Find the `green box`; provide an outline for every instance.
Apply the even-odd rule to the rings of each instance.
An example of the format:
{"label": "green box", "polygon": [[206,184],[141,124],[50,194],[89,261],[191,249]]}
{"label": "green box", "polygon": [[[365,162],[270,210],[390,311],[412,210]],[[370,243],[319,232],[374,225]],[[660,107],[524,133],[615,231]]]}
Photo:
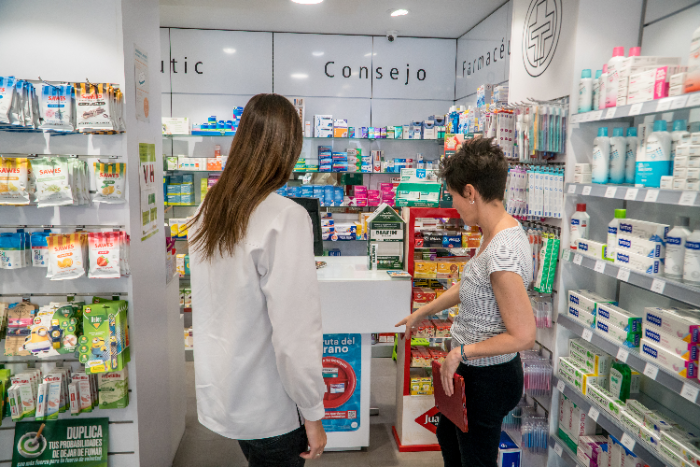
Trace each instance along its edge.
{"label": "green box", "polygon": [[122,370],[128,360],[128,355],[126,351],[128,344],[127,316],[128,302],[119,300],[87,305],[83,309],[83,326],[84,334],[80,338],[78,343],[79,361],[85,365],[87,374],[95,374]]}
{"label": "green box", "polygon": [[363,173],[342,173],[340,179],[340,185],[349,185],[354,186],[359,185],[363,185]]}
{"label": "green box", "polygon": [[368,268],[385,270],[400,269],[404,269],[404,244],[405,222],[389,205],[383,205],[374,212],[367,220],[368,230]]}

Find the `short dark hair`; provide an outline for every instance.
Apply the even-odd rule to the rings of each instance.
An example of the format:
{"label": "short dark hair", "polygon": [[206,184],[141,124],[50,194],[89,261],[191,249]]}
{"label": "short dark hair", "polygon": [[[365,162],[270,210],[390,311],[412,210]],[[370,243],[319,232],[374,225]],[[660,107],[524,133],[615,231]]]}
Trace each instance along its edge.
{"label": "short dark hair", "polygon": [[462,195],[467,184],[471,184],[486,202],[494,200],[503,200],[505,191],[508,173],[508,163],[501,148],[494,142],[494,138],[476,138],[464,142],[459,148],[455,154],[442,160],[438,176],[444,179],[448,187]]}

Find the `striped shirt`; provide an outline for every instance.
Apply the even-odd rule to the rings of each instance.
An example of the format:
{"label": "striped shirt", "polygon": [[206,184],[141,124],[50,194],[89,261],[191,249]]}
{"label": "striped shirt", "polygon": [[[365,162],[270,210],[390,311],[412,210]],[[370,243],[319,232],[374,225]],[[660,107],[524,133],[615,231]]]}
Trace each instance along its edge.
{"label": "striped shirt", "polygon": [[[519,226],[505,229],[497,233],[483,251],[479,248],[475,257],[466,264],[460,286],[460,310],[451,329],[451,334],[457,343],[465,345],[480,342],[507,331],[495,297],[490,278],[491,274],[498,271],[512,271],[522,276],[523,284],[527,289],[532,276],[532,263],[530,246],[524,230]],[[466,361],[465,364],[471,366],[490,366],[507,362],[516,357],[516,352]]]}

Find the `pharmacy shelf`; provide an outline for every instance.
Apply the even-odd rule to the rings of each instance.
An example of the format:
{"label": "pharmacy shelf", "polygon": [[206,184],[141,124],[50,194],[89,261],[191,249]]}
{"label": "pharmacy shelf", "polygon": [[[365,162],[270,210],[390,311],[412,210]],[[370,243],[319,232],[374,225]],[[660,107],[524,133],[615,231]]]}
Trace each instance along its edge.
{"label": "pharmacy shelf", "polygon": [[[698,395],[700,391],[700,385],[697,380],[684,378],[665,368],[658,366],[652,361],[648,359],[637,350],[621,346],[617,343],[612,341],[596,330],[592,330],[566,315],[560,314],[557,319],[558,324],[568,329],[575,334],[586,339],[590,338],[590,343],[616,358],[624,360],[626,355],[626,362],[630,367],[647,376],[656,372],[655,380],[672,392],[679,395],[700,406]],[[592,331],[586,333],[584,338],[584,331]]]}
{"label": "pharmacy shelf", "polygon": [[[395,142],[427,142],[435,144],[444,144],[444,139],[406,139],[384,138],[359,138],[337,137],[304,137],[304,140],[333,141],[337,140],[346,141],[368,141],[372,142],[377,141],[382,142],[386,141]],[[163,138],[174,139],[199,138],[203,138],[207,137],[212,138],[231,138],[236,134],[221,134],[213,133],[211,134],[185,134],[169,135],[163,134]]]}
{"label": "pharmacy shelf", "polygon": [[[394,175],[398,176],[401,174],[398,172],[352,172],[346,171],[338,172],[330,171],[332,172],[310,171],[293,171],[291,175],[298,174],[347,174],[378,175]],[[197,170],[175,169],[165,170],[166,173],[222,173],[222,170]]]}
{"label": "pharmacy shelf", "polygon": [[566,183],[566,193],[570,195],[577,195],[618,199],[629,201],[648,202],[652,203],[700,207],[700,192],[676,190],[664,190],[652,188],[639,188],[628,185],[594,184],[586,184]]}
{"label": "pharmacy shelf", "polygon": [[645,461],[649,467],[663,467],[667,464],[656,451],[637,436],[626,431],[621,423],[608,414],[600,405],[594,403],[574,388],[567,383],[553,376],[553,381],[559,388],[563,386],[562,393],[571,400],[587,414],[592,406],[600,413],[596,422],[611,435],[622,442],[623,435],[627,435],[626,438],[630,438],[631,442],[626,445],[628,449],[632,447],[631,451]]}
{"label": "pharmacy shelf", "polygon": [[584,123],[599,122],[603,121],[656,113],[661,112],[681,110],[700,106],[700,92],[696,92],[682,95],[649,101],[642,103],[609,108],[602,110],[596,110],[584,113],[573,114],[570,119],[571,123]]}
{"label": "pharmacy shelf", "polygon": [[[630,284],[691,305],[700,307],[700,288],[687,285],[677,281],[666,278],[663,276],[653,276],[618,266],[611,262],[605,260],[592,258],[569,249],[565,249],[562,257],[563,261],[568,261],[578,265],[612,277],[618,278]],[[625,278],[627,274],[629,271],[629,276]]]}
{"label": "pharmacy shelf", "polygon": [[[554,450],[556,454],[560,455],[564,462],[566,466],[573,467],[577,466],[582,467],[590,467],[583,463],[571,449],[562,441],[556,436],[550,435],[549,442],[549,446]],[[557,446],[561,447],[561,454],[559,454]]]}

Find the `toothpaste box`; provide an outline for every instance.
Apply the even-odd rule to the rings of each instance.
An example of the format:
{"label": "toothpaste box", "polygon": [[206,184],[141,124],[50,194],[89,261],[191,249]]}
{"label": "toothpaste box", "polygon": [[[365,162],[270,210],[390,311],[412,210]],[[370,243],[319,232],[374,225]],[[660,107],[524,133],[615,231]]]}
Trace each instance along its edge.
{"label": "toothpaste box", "polygon": [[641,332],[629,332],[617,327],[602,320],[598,320],[596,324],[596,329],[615,341],[624,346],[630,348],[639,348]]}
{"label": "toothpaste box", "polygon": [[660,448],[660,432],[651,429],[643,425],[639,426],[639,437],[649,445],[656,451],[658,452]]}
{"label": "toothpaste box", "polygon": [[616,251],[614,263],[619,266],[623,266],[652,276],[664,273],[661,261],[659,258],[652,258],[624,251]]}
{"label": "toothpaste box", "polygon": [[618,234],[629,235],[640,238],[664,243],[663,242],[669,229],[669,225],[633,219],[621,219],[619,225]]}
{"label": "toothpaste box", "polygon": [[642,332],[642,318],[614,305],[605,303],[599,303],[597,309],[597,315],[598,319],[629,332]]}
{"label": "toothpaste box", "polygon": [[576,291],[569,291],[569,303],[574,305],[583,310],[593,314],[596,314],[596,303],[616,303],[614,300],[608,299],[588,290],[578,290]]}
{"label": "toothpaste box", "polygon": [[580,308],[574,305],[569,304],[568,311],[568,315],[575,320],[581,324],[585,326],[590,328],[594,328],[595,324],[595,315]]}
{"label": "toothpaste box", "polygon": [[621,415],[624,411],[625,406],[625,402],[618,399],[606,389],[596,384],[592,384],[588,386],[587,396],[599,405],[607,412],[617,419],[621,421]]}
{"label": "toothpaste box", "polygon": [[589,372],[599,376],[607,376],[610,371],[612,357],[603,353],[596,354],[587,352],[582,353],[578,350],[570,346],[569,351],[569,357],[570,361],[579,367],[588,371]]}
{"label": "toothpaste box", "polygon": [[700,450],[697,446],[698,440],[688,433],[676,428],[670,430],[666,430],[661,433],[662,446],[666,448],[670,452],[674,453],[680,458],[684,460],[684,466],[691,465],[695,466],[700,465]]}
{"label": "toothpaste box", "polygon": [[585,239],[579,239],[577,242],[577,251],[583,254],[599,259],[605,259],[606,255],[606,250],[607,246],[606,244]]}
{"label": "toothpaste box", "polygon": [[672,430],[673,428],[672,424],[670,420],[666,420],[665,417],[660,414],[657,411],[651,410],[645,414],[644,421],[644,426],[650,429],[659,433],[663,431]]}
{"label": "toothpaste box", "polygon": [[689,343],[674,337],[674,336],[660,330],[655,326],[644,322],[642,338],[646,339],[684,359],[690,361],[698,361],[700,356],[700,344],[696,343]]}
{"label": "toothpaste box", "polygon": [[617,244],[616,251],[628,252],[652,258],[665,258],[664,243],[659,241],[648,240],[636,237],[632,235],[622,233],[618,233],[617,238]]}
{"label": "toothpaste box", "polygon": [[676,339],[691,343],[700,343],[700,319],[686,315],[681,312],[674,310],[655,307],[645,307],[644,323],[651,329],[655,328]]}
{"label": "toothpaste box", "polygon": [[574,364],[566,357],[560,357],[559,362],[558,375],[575,387],[585,395],[590,384],[597,384],[603,386],[608,378],[605,376],[599,376],[588,372],[588,370],[578,367]]}
{"label": "toothpaste box", "polygon": [[645,339],[641,339],[641,345],[640,352],[645,356],[666,369],[672,371],[682,377],[693,379],[697,378],[697,374],[698,366],[697,362],[691,362],[684,359],[669,351],[664,349],[652,341]]}

